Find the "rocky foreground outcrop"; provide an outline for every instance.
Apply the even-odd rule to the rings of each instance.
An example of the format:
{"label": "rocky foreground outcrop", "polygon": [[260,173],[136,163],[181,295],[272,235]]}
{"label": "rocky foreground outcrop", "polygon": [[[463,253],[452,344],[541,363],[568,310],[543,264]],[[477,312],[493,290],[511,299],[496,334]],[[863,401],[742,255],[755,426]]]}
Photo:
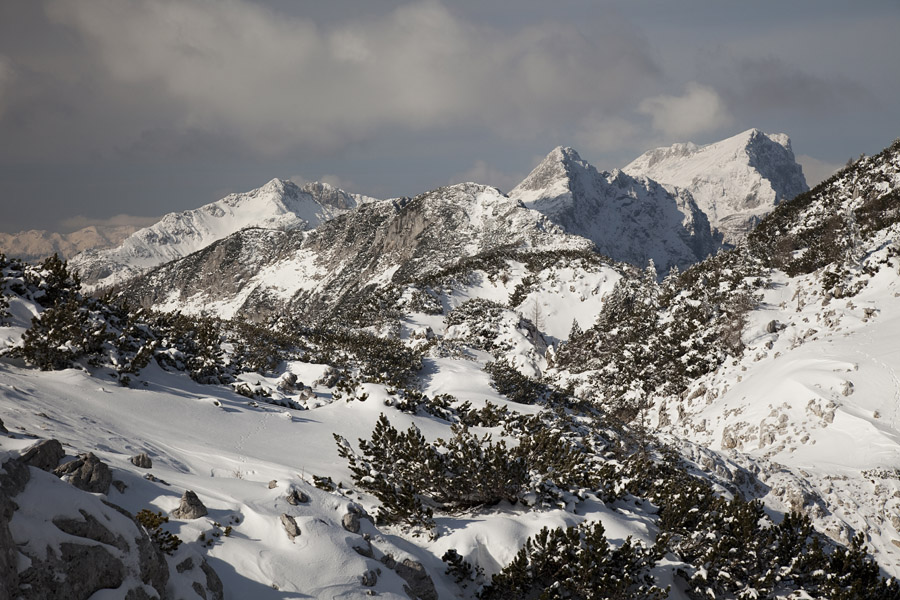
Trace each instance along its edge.
{"label": "rocky foreground outcrop", "polygon": [[[148,533],[130,513],[104,499],[100,488],[108,489],[109,467],[90,452],[57,467],[62,457],[62,447],[57,440],[47,440],[34,445],[20,456],[8,452],[0,458],[0,600],[85,600],[101,590],[115,590],[117,597],[133,600],[171,598],[170,577],[182,578],[198,597],[211,600],[224,598],[223,587],[217,575],[200,556],[192,556],[188,549],[171,559],[164,554]],[[170,568],[169,561],[177,558],[179,569]]]}

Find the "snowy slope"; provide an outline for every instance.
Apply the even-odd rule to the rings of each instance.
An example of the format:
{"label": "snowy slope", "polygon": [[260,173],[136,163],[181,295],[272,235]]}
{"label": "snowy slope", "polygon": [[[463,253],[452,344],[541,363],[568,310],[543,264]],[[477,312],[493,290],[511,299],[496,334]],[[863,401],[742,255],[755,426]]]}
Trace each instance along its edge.
{"label": "snowy slope", "polygon": [[246,193],[233,194],[197,209],[166,215],[155,225],[137,231],[116,248],[84,252],[72,258],[69,264],[80,272],[88,290],[121,283],[153,267],[185,256],[246,227],[257,227],[284,230],[302,230],[312,228],[337,215],[373,199],[344,192],[324,183],[310,183],[300,187],[289,181],[273,179],[264,186]]}
{"label": "snowy slope", "polygon": [[633,176],[645,176],[668,186],[674,186],[689,191],[698,205],[707,216],[711,225],[723,233],[726,242],[734,244],[743,239],[753,226],[781,201],[790,199],[808,189],[801,168],[795,161],[788,136],[784,134],[766,134],[754,128],[722,141],[702,146],[689,143],[681,143],[648,151],[622,169]]}
{"label": "snowy slope", "polygon": [[673,266],[683,269],[717,251],[720,245],[711,233],[709,223],[689,194],[681,190],[669,190],[645,177],[633,177],[621,171],[600,172],[580,158],[572,148],[557,147],[508,195],[540,212],[569,232],[592,240],[600,252],[617,260],[644,267],[651,258],[663,274]]}
{"label": "snowy slope", "polygon": [[[224,583],[225,598],[365,598],[369,589],[386,598],[407,598],[404,580],[381,559],[388,555],[422,564],[439,598],[471,597],[471,589],[463,596],[440,558],[450,548],[480,565],[489,577],[510,561],[525,539],[544,527],[567,526],[590,520],[603,522],[610,542],[619,546],[628,536],[651,544],[655,534],[653,520],[639,507],[623,504],[610,507],[590,498],[579,503],[577,512],[568,507],[540,508],[506,504],[438,518],[436,540],[394,527],[375,527],[369,519],[361,519],[359,532],[347,531],[344,517],[361,506],[371,511],[373,498],[352,489],[346,463],[336,455],[333,433],[352,441],[368,435],[382,412],[400,429],[414,423],[428,439],[448,435],[447,423],[429,416],[413,416],[392,408],[384,385],[364,384],[367,400],[334,401],[328,387],[314,384],[312,410],[298,411],[250,401],[222,387],[198,385],[183,375],[167,373],[152,365],[133,389],[123,388],[76,369],[45,373],[0,363],[0,408],[10,435],[0,437],[0,452],[14,452],[28,448],[38,437],[60,439],[69,453],[91,451],[112,467],[114,477],[127,485],[123,493],[111,488],[108,499],[134,513],[144,508],[165,513],[175,508],[184,490],[193,490],[210,511],[208,516],[193,520],[174,519],[166,528],[186,542],[171,564],[191,554],[205,557]],[[477,358],[428,358],[422,374],[427,394],[449,393],[480,408],[487,401],[523,412],[536,412],[536,407],[513,405],[491,388],[482,367],[491,356],[479,352]],[[282,367],[310,383],[322,374],[323,366],[291,361]],[[15,530],[17,542],[47,539],[46,522]],[[152,458],[151,480],[128,459],[142,450]],[[291,540],[281,525],[281,514],[293,516],[302,534]],[[330,492],[315,487],[312,476],[328,476],[342,486]],[[292,506],[285,498],[292,489],[304,493],[310,500]],[[29,492],[33,497],[51,489],[45,476]],[[246,380],[275,387],[276,377],[252,376]],[[659,570],[662,585],[672,580],[672,569]],[[377,573],[375,585],[363,584],[367,572]],[[356,550],[372,551],[370,558]]]}
{"label": "snowy slope", "polygon": [[[747,348],[742,359],[726,365],[689,388],[684,402],[658,407],[665,431],[727,455],[749,458],[764,472],[763,479],[771,488],[767,494],[787,509],[802,510],[814,517],[820,529],[846,544],[854,531],[865,531],[868,543],[877,550],[880,564],[892,574],[900,574],[900,413],[900,355],[897,343],[900,333],[900,263],[896,258],[870,279],[863,275],[865,287],[853,298],[835,298],[822,285],[821,274],[790,278],[776,271],[760,308],[752,313],[744,335]],[[879,239],[883,248],[866,259],[873,265],[889,256],[888,246],[900,238],[900,228],[896,227]]]}
{"label": "snowy slope", "polygon": [[[896,576],[900,571],[900,380],[900,356],[896,344],[900,331],[900,194],[900,145],[895,145],[842,171],[811,192],[780,206],[752,235],[748,243],[758,251],[763,244],[771,245],[769,263],[782,267],[767,272],[760,306],[751,312],[742,337],[746,348],[740,359],[726,361],[717,371],[693,383],[680,400],[657,403],[660,424],[674,435],[752,464],[762,473],[773,505],[810,514],[821,530],[844,543],[856,532],[864,532],[882,567]],[[777,240],[792,240],[779,249]]]}

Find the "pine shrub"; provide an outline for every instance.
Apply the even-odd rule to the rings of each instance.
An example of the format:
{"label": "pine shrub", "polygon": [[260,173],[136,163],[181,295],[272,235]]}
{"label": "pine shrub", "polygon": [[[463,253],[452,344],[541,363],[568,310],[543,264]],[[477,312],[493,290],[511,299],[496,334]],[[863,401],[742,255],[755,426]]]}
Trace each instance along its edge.
{"label": "pine shrub", "polygon": [[155,546],[163,552],[169,555],[173,554],[181,544],[182,540],[177,536],[163,529],[163,525],[169,522],[169,518],[160,512],[154,512],[148,509],[143,509],[136,514],[136,519],[147,532]]}
{"label": "pine shrub", "polygon": [[618,600],[661,600],[667,597],[669,591],[656,586],[649,572],[660,558],[654,551],[629,538],[619,547],[612,550],[605,536],[605,530],[600,522],[595,521],[574,527],[553,529],[545,528],[528,540],[510,564],[492,578],[491,583],[478,596],[483,600],[555,599],[596,600],[614,598]]}

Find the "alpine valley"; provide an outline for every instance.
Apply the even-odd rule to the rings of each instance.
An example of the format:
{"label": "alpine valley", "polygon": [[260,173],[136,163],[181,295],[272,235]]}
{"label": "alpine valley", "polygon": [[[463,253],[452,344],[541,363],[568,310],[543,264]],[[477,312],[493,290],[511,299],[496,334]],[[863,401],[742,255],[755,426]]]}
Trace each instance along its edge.
{"label": "alpine valley", "polygon": [[900,140],[874,157],[862,157],[809,191],[786,135],[751,130],[707,146],[681,144],[649,151],[621,170],[600,172],[570,148],[557,147],[511,192],[464,182],[406,198],[378,200],[327,186],[280,181],[163,219],[114,246],[32,264],[0,253],[0,599],[290,599],[298,598],[527,599],[900,599]]}

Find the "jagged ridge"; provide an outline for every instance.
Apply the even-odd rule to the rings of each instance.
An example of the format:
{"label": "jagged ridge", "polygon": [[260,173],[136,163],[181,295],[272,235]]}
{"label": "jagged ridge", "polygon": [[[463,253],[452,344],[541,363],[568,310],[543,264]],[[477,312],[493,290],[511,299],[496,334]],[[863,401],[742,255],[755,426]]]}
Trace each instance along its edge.
{"label": "jagged ridge", "polygon": [[600,252],[616,260],[644,266],[651,258],[663,273],[674,266],[683,269],[718,251],[722,241],[712,235],[708,220],[689,194],[683,190],[668,190],[646,177],[633,177],[621,171],[601,172],[586,162],[571,148],[557,147],[539,164],[526,179],[510,192],[511,197],[540,212],[569,232],[592,240]]}

